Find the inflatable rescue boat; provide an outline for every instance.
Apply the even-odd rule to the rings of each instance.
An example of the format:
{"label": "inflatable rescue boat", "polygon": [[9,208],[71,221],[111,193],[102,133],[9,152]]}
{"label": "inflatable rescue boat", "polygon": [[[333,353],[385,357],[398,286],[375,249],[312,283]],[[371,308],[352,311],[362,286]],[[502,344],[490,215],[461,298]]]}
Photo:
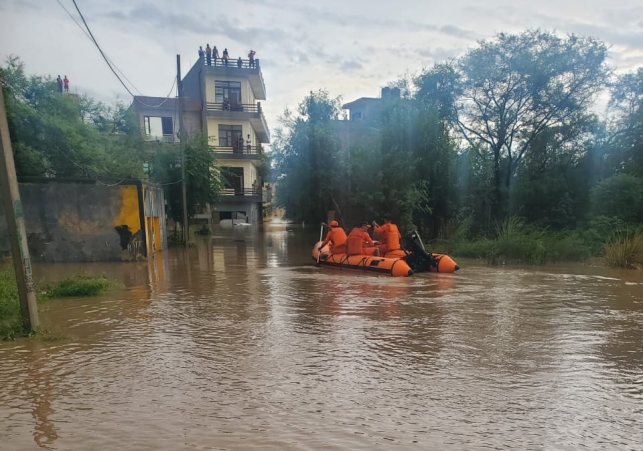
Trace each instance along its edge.
{"label": "inflatable rescue boat", "polygon": [[324,246],[321,252],[317,251],[322,241],[316,243],[312,251],[312,258],[320,266],[351,270],[357,270],[380,274],[384,274],[395,277],[408,277],[415,273],[428,272],[453,273],[460,268],[450,256],[443,254],[427,253],[417,232],[413,232],[404,236],[401,241],[402,249],[390,251],[383,256],[361,255],[348,255],[344,253],[332,254],[329,245]]}

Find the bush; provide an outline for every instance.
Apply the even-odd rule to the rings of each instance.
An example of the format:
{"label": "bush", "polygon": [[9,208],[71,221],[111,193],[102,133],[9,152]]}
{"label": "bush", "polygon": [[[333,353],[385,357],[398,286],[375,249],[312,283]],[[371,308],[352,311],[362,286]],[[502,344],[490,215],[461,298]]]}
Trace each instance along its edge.
{"label": "bush", "polygon": [[205,236],[211,235],[211,231],[207,224],[203,224],[200,228],[195,231],[195,234]]}
{"label": "bush", "polygon": [[110,282],[106,277],[102,276],[98,277],[82,275],[77,275],[63,280],[47,291],[48,297],[53,298],[70,297],[93,296],[100,294],[106,290],[109,286]]}
{"label": "bush", "polygon": [[472,258],[477,258],[491,261],[491,260],[495,254],[495,241],[487,238],[482,238],[482,239],[471,241],[461,241],[454,243],[453,250],[453,257]]}
{"label": "bush", "polygon": [[591,200],[592,210],[595,215],[619,218],[626,222],[635,222],[643,219],[643,212],[641,206],[643,203],[643,180],[628,174],[618,174],[603,180],[594,187],[591,192]]}
{"label": "bush", "polygon": [[589,259],[594,253],[591,246],[584,241],[581,236],[576,233],[559,233],[546,236],[545,246],[547,254],[547,261],[555,262],[560,261],[583,261]]}
{"label": "bush", "polygon": [[573,261],[585,260],[593,255],[591,246],[587,245],[580,234],[576,232],[560,232],[554,233],[525,224],[521,218],[515,217],[510,217],[501,223],[496,224],[495,239],[483,238],[473,241],[456,241],[453,245],[453,257],[483,258],[492,263],[518,262],[527,263],[539,263],[574,260]]}
{"label": "bush", "polygon": [[631,269],[636,269],[643,266],[643,233],[630,234],[615,238],[604,246],[604,257],[605,261],[609,266],[626,268]]}
{"label": "bush", "polygon": [[0,268],[0,339],[12,339],[23,334],[23,327],[20,312],[20,307],[14,271],[11,265],[2,265]]}

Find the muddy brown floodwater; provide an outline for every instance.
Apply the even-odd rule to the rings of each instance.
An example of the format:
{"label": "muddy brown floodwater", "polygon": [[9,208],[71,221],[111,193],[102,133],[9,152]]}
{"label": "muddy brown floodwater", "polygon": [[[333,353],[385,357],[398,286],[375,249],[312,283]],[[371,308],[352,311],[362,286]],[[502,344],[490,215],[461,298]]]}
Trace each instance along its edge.
{"label": "muddy brown floodwater", "polygon": [[92,273],[106,273],[123,285],[98,298],[55,300],[44,304],[41,319],[69,338],[52,342],[22,340],[0,343],[0,450],[18,450],[400,450],[639,450],[643,449],[643,273],[573,265],[538,267],[492,267],[460,260],[463,269],[454,275],[426,274],[402,279],[341,273],[313,267],[309,251],[319,232],[290,231],[268,230],[261,236],[248,229],[202,241],[196,249],[168,251],[153,264],[141,263],[36,266],[36,280],[55,280],[82,269]]}

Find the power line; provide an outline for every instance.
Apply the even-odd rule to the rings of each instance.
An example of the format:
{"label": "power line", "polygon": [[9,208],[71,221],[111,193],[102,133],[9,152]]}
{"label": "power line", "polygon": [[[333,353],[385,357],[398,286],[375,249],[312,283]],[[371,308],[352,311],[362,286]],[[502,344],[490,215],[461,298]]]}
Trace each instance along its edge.
{"label": "power line", "polygon": [[[100,48],[98,44],[93,37],[93,35],[88,34],[89,28],[87,27],[87,31],[82,27],[75,18],[59,0],[56,0],[57,2],[74,22],[87,37],[91,41],[96,45],[108,64],[113,73],[115,68],[134,89],[137,92],[143,97],[143,94],[127,77],[105,53]],[[133,96],[137,102],[147,107],[154,108],[158,108],[167,102],[176,82],[176,76],[169,91],[169,93],[165,96],[165,100],[156,105],[150,105]],[[83,19],[83,22],[87,25],[74,0],[74,2],[77,10]],[[120,79],[119,80],[131,95],[131,93]]]}
{"label": "power line", "polygon": [[108,59],[94,37],[90,29],[75,0],[72,1],[84,24],[93,42],[96,46],[110,69],[117,78],[122,85],[133,98],[135,96],[128,87],[116,72],[110,63]]}
{"label": "power line", "polygon": [[[81,30],[97,47],[101,53],[113,73],[114,69],[122,75],[124,79],[128,81],[133,88],[137,92],[143,97],[143,94],[127,77],[116,65],[102,50],[94,38],[75,1],[76,0],[72,0],[86,27],[87,27],[87,31],[83,28],[73,16],[61,2],[60,0],[56,0],[57,2],[74,22]],[[176,76],[173,80],[173,82],[168,94],[164,97],[167,97],[157,105],[150,105],[136,98],[116,73],[115,74],[121,83],[130,94],[141,104],[147,107],[154,108],[158,108],[167,102],[176,82]]]}
{"label": "power line", "polygon": [[[86,36],[90,41],[94,42],[92,38],[82,26],[78,22],[75,18],[67,9],[61,2],[60,0],[56,0],[57,2],[74,22]],[[108,60],[114,67],[130,84],[134,89],[136,91],[141,95],[143,95],[141,91],[136,88],[136,87],[126,76],[116,65],[112,60],[107,57]]]}

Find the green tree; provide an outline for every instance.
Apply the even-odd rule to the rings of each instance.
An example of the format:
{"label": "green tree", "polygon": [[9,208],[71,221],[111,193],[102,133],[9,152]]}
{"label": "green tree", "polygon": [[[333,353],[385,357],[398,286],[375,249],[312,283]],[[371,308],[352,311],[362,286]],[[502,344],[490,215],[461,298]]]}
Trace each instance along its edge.
{"label": "green tree", "polygon": [[338,119],[340,111],[340,98],[331,99],[326,91],[311,92],[300,104],[296,114],[286,110],[281,119],[284,129],[278,130],[272,147],[276,173],[278,178],[278,186],[276,194],[276,204],[285,207],[287,217],[295,220],[315,223],[325,219],[326,211],[337,204],[337,199],[341,193],[342,169],[340,162],[340,145],[333,122]]}
{"label": "green tree", "polygon": [[16,57],[8,57],[5,66],[0,68],[0,81],[2,85],[18,175],[26,176],[114,178],[138,178],[143,176],[143,164],[149,156],[136,128],[131,125],[136,123],[121,104],[111,108],[87,98],[57,92],[55,81],[50,77],[26,76],[23,63]]}
{"label": "green tree", "polygon": [[[207,205],[216,202],[225,182],[222,170],[216,163],[215,150],[200,133],[193,133],[187,138],[185,147],[186,177],[186,197],[188,213],[188,217],[192,217]],[[151,180],[164,186],[166,198],[168,199],[168,213],[176,223],[180,223],[183,217],[182,200],[181,156],[177,144],[158,144],[151,160],[149,175]]]}
{"label": "green tree", "polygon": [[617,218],[627,223],[634,223],[643,221],[643,179],[627,174],[618,174],[600,181],[593,189],[591,193],[592,211],[595,216],[601,216]]}
{"label": "green tree", "polygon": [[615,170],[628,172],[643,177],[643,68],[639,68],[636,72],[624,74],[618,77],[612,86],[609,106],[612,120],[611,127],[612,136],[610,142],[609,161]]}
{"label": "green tree", "polygon": [[571,128],[584,122],[596,95],[605,87],[610,71],[606,64],[607,49],[604,43],[595,39],[572,35],[562,38],[552,33],[533,30],[517,35],[500,33],[494,41],[482,41],[478,48],[471,50],[457,61],[457,88],[454,112],[457,127],[474,150],[490,154],[493,162],[493,216],[501,219],[507,212],[509,191],[512,180],[523,159],[538,138],[550,128]]}

